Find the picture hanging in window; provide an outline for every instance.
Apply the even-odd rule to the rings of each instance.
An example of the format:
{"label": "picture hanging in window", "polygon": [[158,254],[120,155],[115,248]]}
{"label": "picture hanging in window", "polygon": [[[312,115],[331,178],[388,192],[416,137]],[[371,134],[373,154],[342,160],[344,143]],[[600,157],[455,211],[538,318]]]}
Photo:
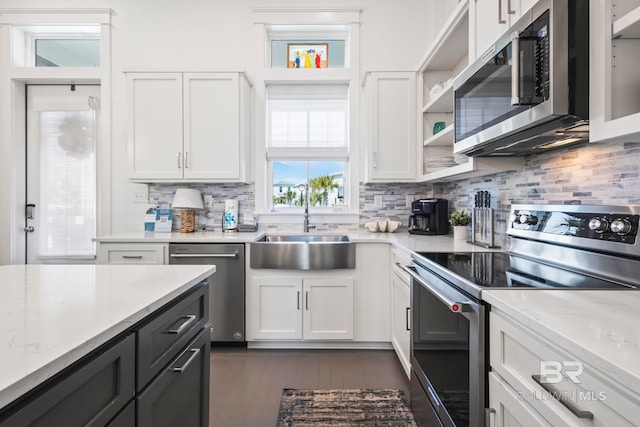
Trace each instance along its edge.
{"label": "picture hanging in window", "polygon": [[328,43],[305,43],[301,44],[291,43],[287,43],[288,55],[287,68],[328,68]]}

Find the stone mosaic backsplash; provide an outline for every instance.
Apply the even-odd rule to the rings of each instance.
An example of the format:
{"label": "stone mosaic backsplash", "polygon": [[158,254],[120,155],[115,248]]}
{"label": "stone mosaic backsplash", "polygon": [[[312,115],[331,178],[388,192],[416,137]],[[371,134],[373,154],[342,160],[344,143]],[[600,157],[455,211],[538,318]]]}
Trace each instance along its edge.
{"label": "stone mosaic backsplash", "polygon": [[[149,184],[149,203],[153,205],[161,205],[169,207],[177,189],[186,187],[193,188],[200,190],[203,195],[213,195],[213,205],[202,210],[196,210],[196,229],[201,230],[205,229],[210,231],[222,229],[222,216],[224,212],[224,199],[237,199],[239,203],[239,213],[241,221],[243,213],[251,213],[255,211],[255,192],[253,184]],[[180,218],[180,211],[178,208],[174,213],[174,218],[172,226],[172,230],[179,230]]]}
{"label": "stone mosaic backsplash", "polygon": [[360,223],[361,227],[367,222],[380,219],[388,219],[402,222],[402,228],[406,229],[408,225],[408,218],[410,214],[410,207],[407,207],[407,198],[408,196],[409,202],[422,197],[433,197],[433,188],[432,184],[399,183],[390,183],[386,184],[368,184],[360,186]]}
{"label": "stone mosaic backsplash", "polygon": [[434,196],[450,198],[450,209],[473,209],[475,192],[483,190],[491,192],[491,207],[496,210],[496,244],[508,247],[506,232],[510,206],[514,203],[547,204],[596,204],[619,205],[640,204],[640,143],[594,143],[576,147],[556,150],[543,154],[527,156],[523,171],[510,172],[434,185]]}
{"label": "stone mosaic backsplash", "polygon": [[[525,158],[525,170],[508,172],[457,181],[433,184],[396,183],[360,185],[360,212],[359,227],[372,220],[386,219],[401,221],[403,227],[397,232],[406,230],[410,210],[407,206],[407,195],[412,200],[421,196],[445,198],[450,201],[450,210],[459,209],[471,210],[473,206],[473,196],[478,191],[490,191],[492,198],[491,207],[496,210],[496,244],[507,248],[506,228],[510,205],[514,203],[558,204],[640,204],[640,143],[597,143],[557,150]],[[240,220],[244,213],[255,211],[254,185],[236,184],[191,184],[190,187],[199,189],[203,194],[212,194],[214,199],[213,207],[197,212],[196,221],[198,229],[220,230],[225,198],[230,198],[239,200]],[[176,189],[185,184],[153,184],[148,187],[150,204],[170,204]],[[315,224],[318,230],[338,230],[351,231],[358,227],[354,224]],[[300,232],[300,224],[268,225],[268,231]],[[174,219],[173,229],[179,229],[179,210]]]}

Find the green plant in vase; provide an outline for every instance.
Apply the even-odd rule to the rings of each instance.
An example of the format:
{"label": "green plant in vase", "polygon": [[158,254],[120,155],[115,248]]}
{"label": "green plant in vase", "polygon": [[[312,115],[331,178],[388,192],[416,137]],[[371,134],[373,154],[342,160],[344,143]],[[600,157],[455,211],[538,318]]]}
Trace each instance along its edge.
{"label": "green plant in vase", "polygon": [[470,214],[463,210],[458,211],[453,211],[450,215],[449,221],[452,226],[468,226],[471,222],[471,218]]}
{"label": "green plant in vase", "polygon": [[471,222],[471,217],[469,213],[463,210],[453,211],[450,215],[449,222],[454,228],[454,239],[459,240],[466,240],[467,236],[467,227]]}

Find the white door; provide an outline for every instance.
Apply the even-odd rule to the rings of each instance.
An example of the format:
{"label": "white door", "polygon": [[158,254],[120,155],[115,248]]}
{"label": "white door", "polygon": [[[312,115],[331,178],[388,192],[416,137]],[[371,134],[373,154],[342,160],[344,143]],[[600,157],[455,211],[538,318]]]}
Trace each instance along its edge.
{"label": "white door", "polygon": [[332,278],[330,279],[303,279],[304,299],[303,334],[304,340],[311,339],[354,339],[354,326],[353,315],[354,311],[353,298],[353,279]]}
{"label": "white door", "polygon": [[369,167],[371,181],[389,182],[413,180],[416,176],[417,155],[416,148],[416,78],[414,72],[380,72],[371,74],[371,147]]}
{"label": "white door", "polygon": [[169,180],[182,179],[185,162],[183,146],[183,118],[182,73],[131,73],[127,75],[129,90],[129,108],[128,115],[129,123],[127,147],[131,178],[138,179],[150,179]]}
{"label": "white door", "polygon": [[240,107],[238,73],[189,73],[184,75],[183,83],[184,103],[184,179],[199,179],[236,180],[240,179],[240,128],[239,113]]}
{"label": "white door", "polygon": [[409,277],[401,277],[406,273],[396,272],[396,267],[394,267],[391,275],[392,283],[392,344],[408,377],[410,378],[410,308],[410,286],[407,281]]}
{"label": "white door", "polygon": [[95,258],[96,248],[91,239],[96,236],[96,140],[98,133],[99,101],[100,87],[95,85],[29,85],[27,89],[27,130],[26,153],[27,157],[25,222],[26,256],[27,263],[68,262],[92,262]]}
{"label": "white door", "polygon": [[302,339],[302,279],[284,278],[264,279],[260,278],[253,281],[250,296],[247,303],[247,317],[250,323],[251,331],[248,336],[251,339],[274,339],[295,340]]}

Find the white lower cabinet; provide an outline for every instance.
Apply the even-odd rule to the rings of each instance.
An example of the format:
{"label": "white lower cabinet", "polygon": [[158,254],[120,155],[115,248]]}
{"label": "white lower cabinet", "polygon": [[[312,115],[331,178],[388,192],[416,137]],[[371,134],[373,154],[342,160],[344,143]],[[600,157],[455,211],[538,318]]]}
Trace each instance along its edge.
{"label": "white lower cabinet", "polygon": [[489,375],[489,405],[492,410],[487,416],[490,421],[485,427],[520,427],[547,426],[552,427],[531,406],[524,402],[522,397],[499,376],[492,372]]}
{"label": "white lower cabinet", "polygon": [[[364,348],[391,349],[391,314],[390,245],[386,243],[356,243],[356,269],[312,270],[308,271],[246,268],[246,335],[249,346],[268,348]],[[251,264],[251,245],[247,245],[247,265]]]}
{"label": "white lower cabinet", "polygon": [[301,340],[330,340],[353,339],[354,335],[353,278],[308,278],[302,279],[282,277],[283,278],[257,278],[250,284],[254,288],[249,290],[247,305],[248,319],[252,319],[250,339]]}
{"label": "white lower cabinet", "polygon": [[492,421],[488,426],[553,426],[626,427],[637,426],[640,419],[640,399],[636,391],[627,389],[608,373],[573,355],[547,338],[525,328],[498,310],[492,310],[490,316],[490,360],[491,368],[489,393],[490,408],[496,411],[491,414]]}
{"label": "white lower cabinet", "polygon": [[391,292],[392,315],[391,338],[392,344],[408,378],[410,378],[410,280],[408,276],[397,267],[394,266],[391,275]]}

